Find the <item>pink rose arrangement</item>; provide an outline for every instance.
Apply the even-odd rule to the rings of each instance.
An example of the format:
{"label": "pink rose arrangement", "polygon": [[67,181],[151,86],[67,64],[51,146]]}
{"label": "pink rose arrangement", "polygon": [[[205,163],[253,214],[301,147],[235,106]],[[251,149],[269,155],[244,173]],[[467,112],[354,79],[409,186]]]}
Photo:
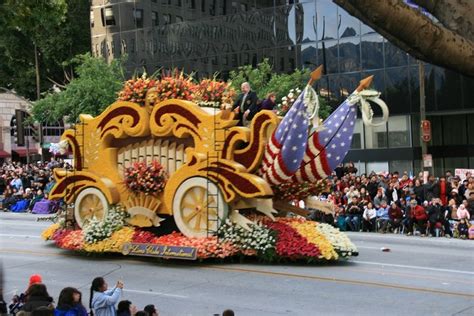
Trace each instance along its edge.
{"label": "pink rose arrangement", "polygon": [[125,169],[125,183],[130,190],[136,193],[142,192],[146,194],[155,194],[159,193],[163,191],[168,177],[162,165],[157,161],[153,160],[149,166],[144,162],[135,162],[129,167]]}

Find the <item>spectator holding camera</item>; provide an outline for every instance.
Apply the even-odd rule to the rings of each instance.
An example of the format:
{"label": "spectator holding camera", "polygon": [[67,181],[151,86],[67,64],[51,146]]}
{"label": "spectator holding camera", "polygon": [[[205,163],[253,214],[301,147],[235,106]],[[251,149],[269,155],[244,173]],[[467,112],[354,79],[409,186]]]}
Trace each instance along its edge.
{"label": "spectator holding camera", "polygon": [[109,290],[108,285],[103,277],[98,277],[93,280],[90,290],[90,301],[91,315],[102,316],[116,316],[116,311],[115,306],[118,302],[121,296],[123,287],[123,283],[119,280],[116,285],[113,289]]}

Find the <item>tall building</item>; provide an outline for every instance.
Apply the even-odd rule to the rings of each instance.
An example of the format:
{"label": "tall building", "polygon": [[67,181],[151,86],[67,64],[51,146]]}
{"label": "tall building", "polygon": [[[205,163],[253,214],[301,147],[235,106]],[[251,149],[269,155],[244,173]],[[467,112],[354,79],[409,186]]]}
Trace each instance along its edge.
{"label": "tall building", "polygon": [[[265,58],[269,58],[277,72],[285,72],[300,68],[323,64],[327,73],[318,83],[318,92],[336,107],[357,85],[360,79],[369,75],[375,75],[373,87],[382,93],[391,113],[387,124],[376,128],[365,126],[358,120],[351,150],[345,160],[354,162],[360,171],[417,171],[421,169],[418,61],[393,45],[372,29],[347,13],[330,0],[236,0],[93,0],[91,7],[92,53],[110,60],[128,54],[126,66],[130,73],[144,68],[149,74],[160,69],[180,68],[187,72],[196,72],[198,76],[208,76],[218,72],[225,78],[230,70],[246,64],[255,65]],[[425,77],[427,118],[432,122],[433,137],[428,150],[434,156],[434,173],[439,174],[445,170],[459,168],[474,168],[474,80],[454,72],[427,63]]]}

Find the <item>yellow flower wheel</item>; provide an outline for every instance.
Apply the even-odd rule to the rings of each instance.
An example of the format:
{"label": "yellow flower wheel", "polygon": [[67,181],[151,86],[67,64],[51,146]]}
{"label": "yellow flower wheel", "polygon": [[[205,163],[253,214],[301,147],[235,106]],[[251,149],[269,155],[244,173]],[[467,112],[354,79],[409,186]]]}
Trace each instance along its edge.
{"label": "yellow flower wheel", "polygon": [[212,233],[216,232],[219,226],[225,219],[228,213],[228,206],[225,202],[222,194],[217,186],[212,182],[203,177],[192,177],[181,183],[176,191],[173,200],[173,216],[178,227],[183,234],[189,237],[205,237],[208,233]]}
{"label": "yellow flower wheel", "polygon": [[74,213],[75,219],[78,225],[81,227],[88,221],[94,217],[101,221],[105,219],[107,215],[109,207],[107,200],[103,193],[99,190],[95,188],[86,188],[80,192],[75,200]]}

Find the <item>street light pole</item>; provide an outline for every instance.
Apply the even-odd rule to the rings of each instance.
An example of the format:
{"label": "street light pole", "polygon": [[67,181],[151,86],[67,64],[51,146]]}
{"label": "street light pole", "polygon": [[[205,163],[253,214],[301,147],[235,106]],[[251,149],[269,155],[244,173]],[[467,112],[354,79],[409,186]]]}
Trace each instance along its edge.
{"label": "street light pole", "polygon": [[419,60],[418,62],[419,68],[419,80],[420,102],[420,139],[422,156],[421,158],[422,166],[422,170],[430,172],[432,175],[431,169],[432,171],[433,165],[431,168],[425,166],[424,158],[428,151],[428,146],[427,142],[423,138],[423,131],[422,124],[426,119],[426,115],[425,92],[425,70],[423,61]]}

